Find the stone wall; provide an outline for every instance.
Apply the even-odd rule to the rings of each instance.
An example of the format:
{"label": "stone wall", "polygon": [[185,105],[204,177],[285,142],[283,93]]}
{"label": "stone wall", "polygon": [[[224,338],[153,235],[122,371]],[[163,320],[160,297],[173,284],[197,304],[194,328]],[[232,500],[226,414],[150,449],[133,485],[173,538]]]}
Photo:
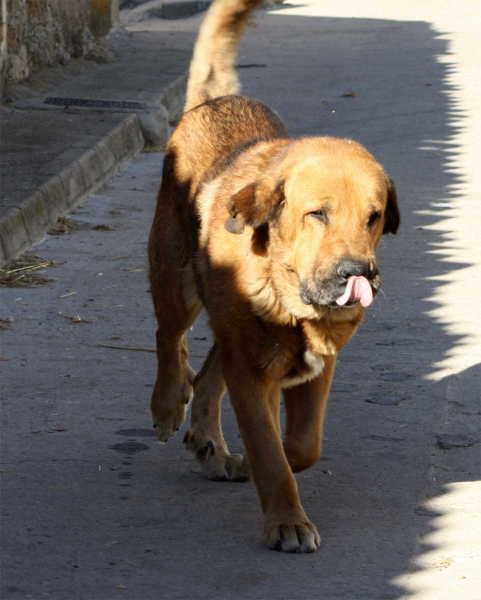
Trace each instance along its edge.
{"label": "stone wall", "polygon": [[2,92],[4,88],[5,73],[6,69],[7,51],[7,25],[6,0],[0,0],[0,85]]}
{"label": "stone wall", "polygon": [[1,37],[0,64],[2,88],[6,82],[20,82],[46,66],[66,65],[71,59],[88,55],[108,32],[118,18],[119,0],[1,0]]}

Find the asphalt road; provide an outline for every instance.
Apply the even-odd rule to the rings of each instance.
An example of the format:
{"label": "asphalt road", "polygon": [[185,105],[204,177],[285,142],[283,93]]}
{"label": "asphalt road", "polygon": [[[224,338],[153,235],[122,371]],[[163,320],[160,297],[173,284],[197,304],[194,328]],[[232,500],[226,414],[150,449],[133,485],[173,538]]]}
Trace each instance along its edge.
{"label": "asphalt road", "polygon": [[[253,484],[206,482],[182,445],[183,430],[162,448],[154,438],[148,406],[155,375],[154,342],[155,327],[146,274],[146,243],[160,179],[161,154],[143,154],[72,215],[79,226],[69,234],[48,236],[33,252],[56,265],[33,272],[48,279],[43,285],[2,289],[2,598],[93,599],[97,600],[313,598],[361,600],[407,598],[442,600],[480,598],[479,551],[480,347],[480,231],[479,114],[474,110],[479,96],[479,62],[475,2],[458,3],[459,13],[451,15],[448,3],[403,3],[402,11],[375,2],[366,7],[330,2],[299,2],[264,16],[248,36],[239,57],[244,92],[264,100],[278,110],[293,135],[333,135],[360,140],[380,160],[397,183],[403,222],[399,236],[384,238],[379,253],[384,292],[371,307],[358,334],[342,352],[328,408],[323,461],[298,477],[304,507],[324,538],[321,549],[313,555],[288,555],[269,551],[261,545],[262,518]],[[203,316],[190,334],[191,363],[198,370],[209,347],[210,335]],[[234,416],[226,397],[223,428],[232,451],[243,451]],[[195,20],[163,27],[195,29]]]}

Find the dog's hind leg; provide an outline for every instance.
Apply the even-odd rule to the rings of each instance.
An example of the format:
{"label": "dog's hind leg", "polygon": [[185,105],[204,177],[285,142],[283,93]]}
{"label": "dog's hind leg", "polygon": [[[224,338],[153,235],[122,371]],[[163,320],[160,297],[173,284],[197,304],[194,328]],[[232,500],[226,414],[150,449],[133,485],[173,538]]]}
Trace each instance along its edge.
{"label": "dog's hind leg", "polygon": [[151,405],[153,424],[160,442],[165,442],[176,433],[185,420],[187,406],[192,398],[195,373],[189,366],[186,332],[193,324],[201,308],[201,303],[198,297],[192,266],[186,247],[185,240],[179,217],[176,213],[169,190],[161,189],[155,217],[149,241],[149,250],[151,289],[158,326],[156,335],[158,367],[157,377],[152,396]]}
{"label": "dog's hind leg", "polygon": [[230,454],[222,433],[221,424],[221,402],[226,390],[226,386],[221,366],[221,359],[218,347],[214,344],[201,370],[194,380],[194,396],[192,406],[192,418],[191,429],[185,434],[184,441],[187,449],[195,453],[197,459],[202,466],[204,472],[208,479],[219,481],[246,481],[249,477],[248,467],[242,456],[237,454]]}

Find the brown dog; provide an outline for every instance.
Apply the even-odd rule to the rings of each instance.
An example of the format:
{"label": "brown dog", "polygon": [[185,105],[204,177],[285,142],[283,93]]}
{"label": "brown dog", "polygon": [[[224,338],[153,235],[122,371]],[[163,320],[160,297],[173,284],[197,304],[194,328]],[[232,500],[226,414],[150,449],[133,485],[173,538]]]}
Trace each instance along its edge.
{"label": "brown dog", "polygon": [[[186,110],[167,147],[157,208],[149,243],[152,291],[157,319],[158,375],[150,406],[159,440],[165,443],[184,423],[187,405],[193,396],[192,424],[183,441],[195,453],[209,479],[244,481],[251,473],[258,489],[265,518],[264,541],[268,547],[283,551],[312,552],[320,546],[320,536],[302,509],[293,473],[310,467],[320,458],[324,414],[338,352],[354,333],[381,283],[374,254],[382,233],[395,233],[400,222],[394,185],[378,163],[362,146],[349,140],[324,137],[290,140],[279,117],[262,103],[234,94],[239,90],[234,68],[236,46],[249,16],[262,0],[215,0],[200,31],[190,71]],[[207,309],[216,341],[197,377],[189,366],[186,334],[203,306]],[[220,405],[227,385],[247,452],[248,462],[229,452],[221,432]],[[287,428],[282,442],[280,424],[280,397],[282,388],[287,416]]]}

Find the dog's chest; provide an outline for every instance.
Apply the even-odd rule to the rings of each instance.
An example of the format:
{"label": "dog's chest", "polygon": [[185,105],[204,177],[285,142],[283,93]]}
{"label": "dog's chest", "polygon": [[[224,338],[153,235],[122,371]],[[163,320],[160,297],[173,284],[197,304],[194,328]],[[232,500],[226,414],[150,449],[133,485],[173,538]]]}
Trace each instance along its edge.
{"label": "dog's chest", "polygon": [[325,364],[323,356],[315,353],[309,349],[303,349],[295,358],[293,365],[281,381],[281,388],[289,388],[314,379],[321,374]]}

